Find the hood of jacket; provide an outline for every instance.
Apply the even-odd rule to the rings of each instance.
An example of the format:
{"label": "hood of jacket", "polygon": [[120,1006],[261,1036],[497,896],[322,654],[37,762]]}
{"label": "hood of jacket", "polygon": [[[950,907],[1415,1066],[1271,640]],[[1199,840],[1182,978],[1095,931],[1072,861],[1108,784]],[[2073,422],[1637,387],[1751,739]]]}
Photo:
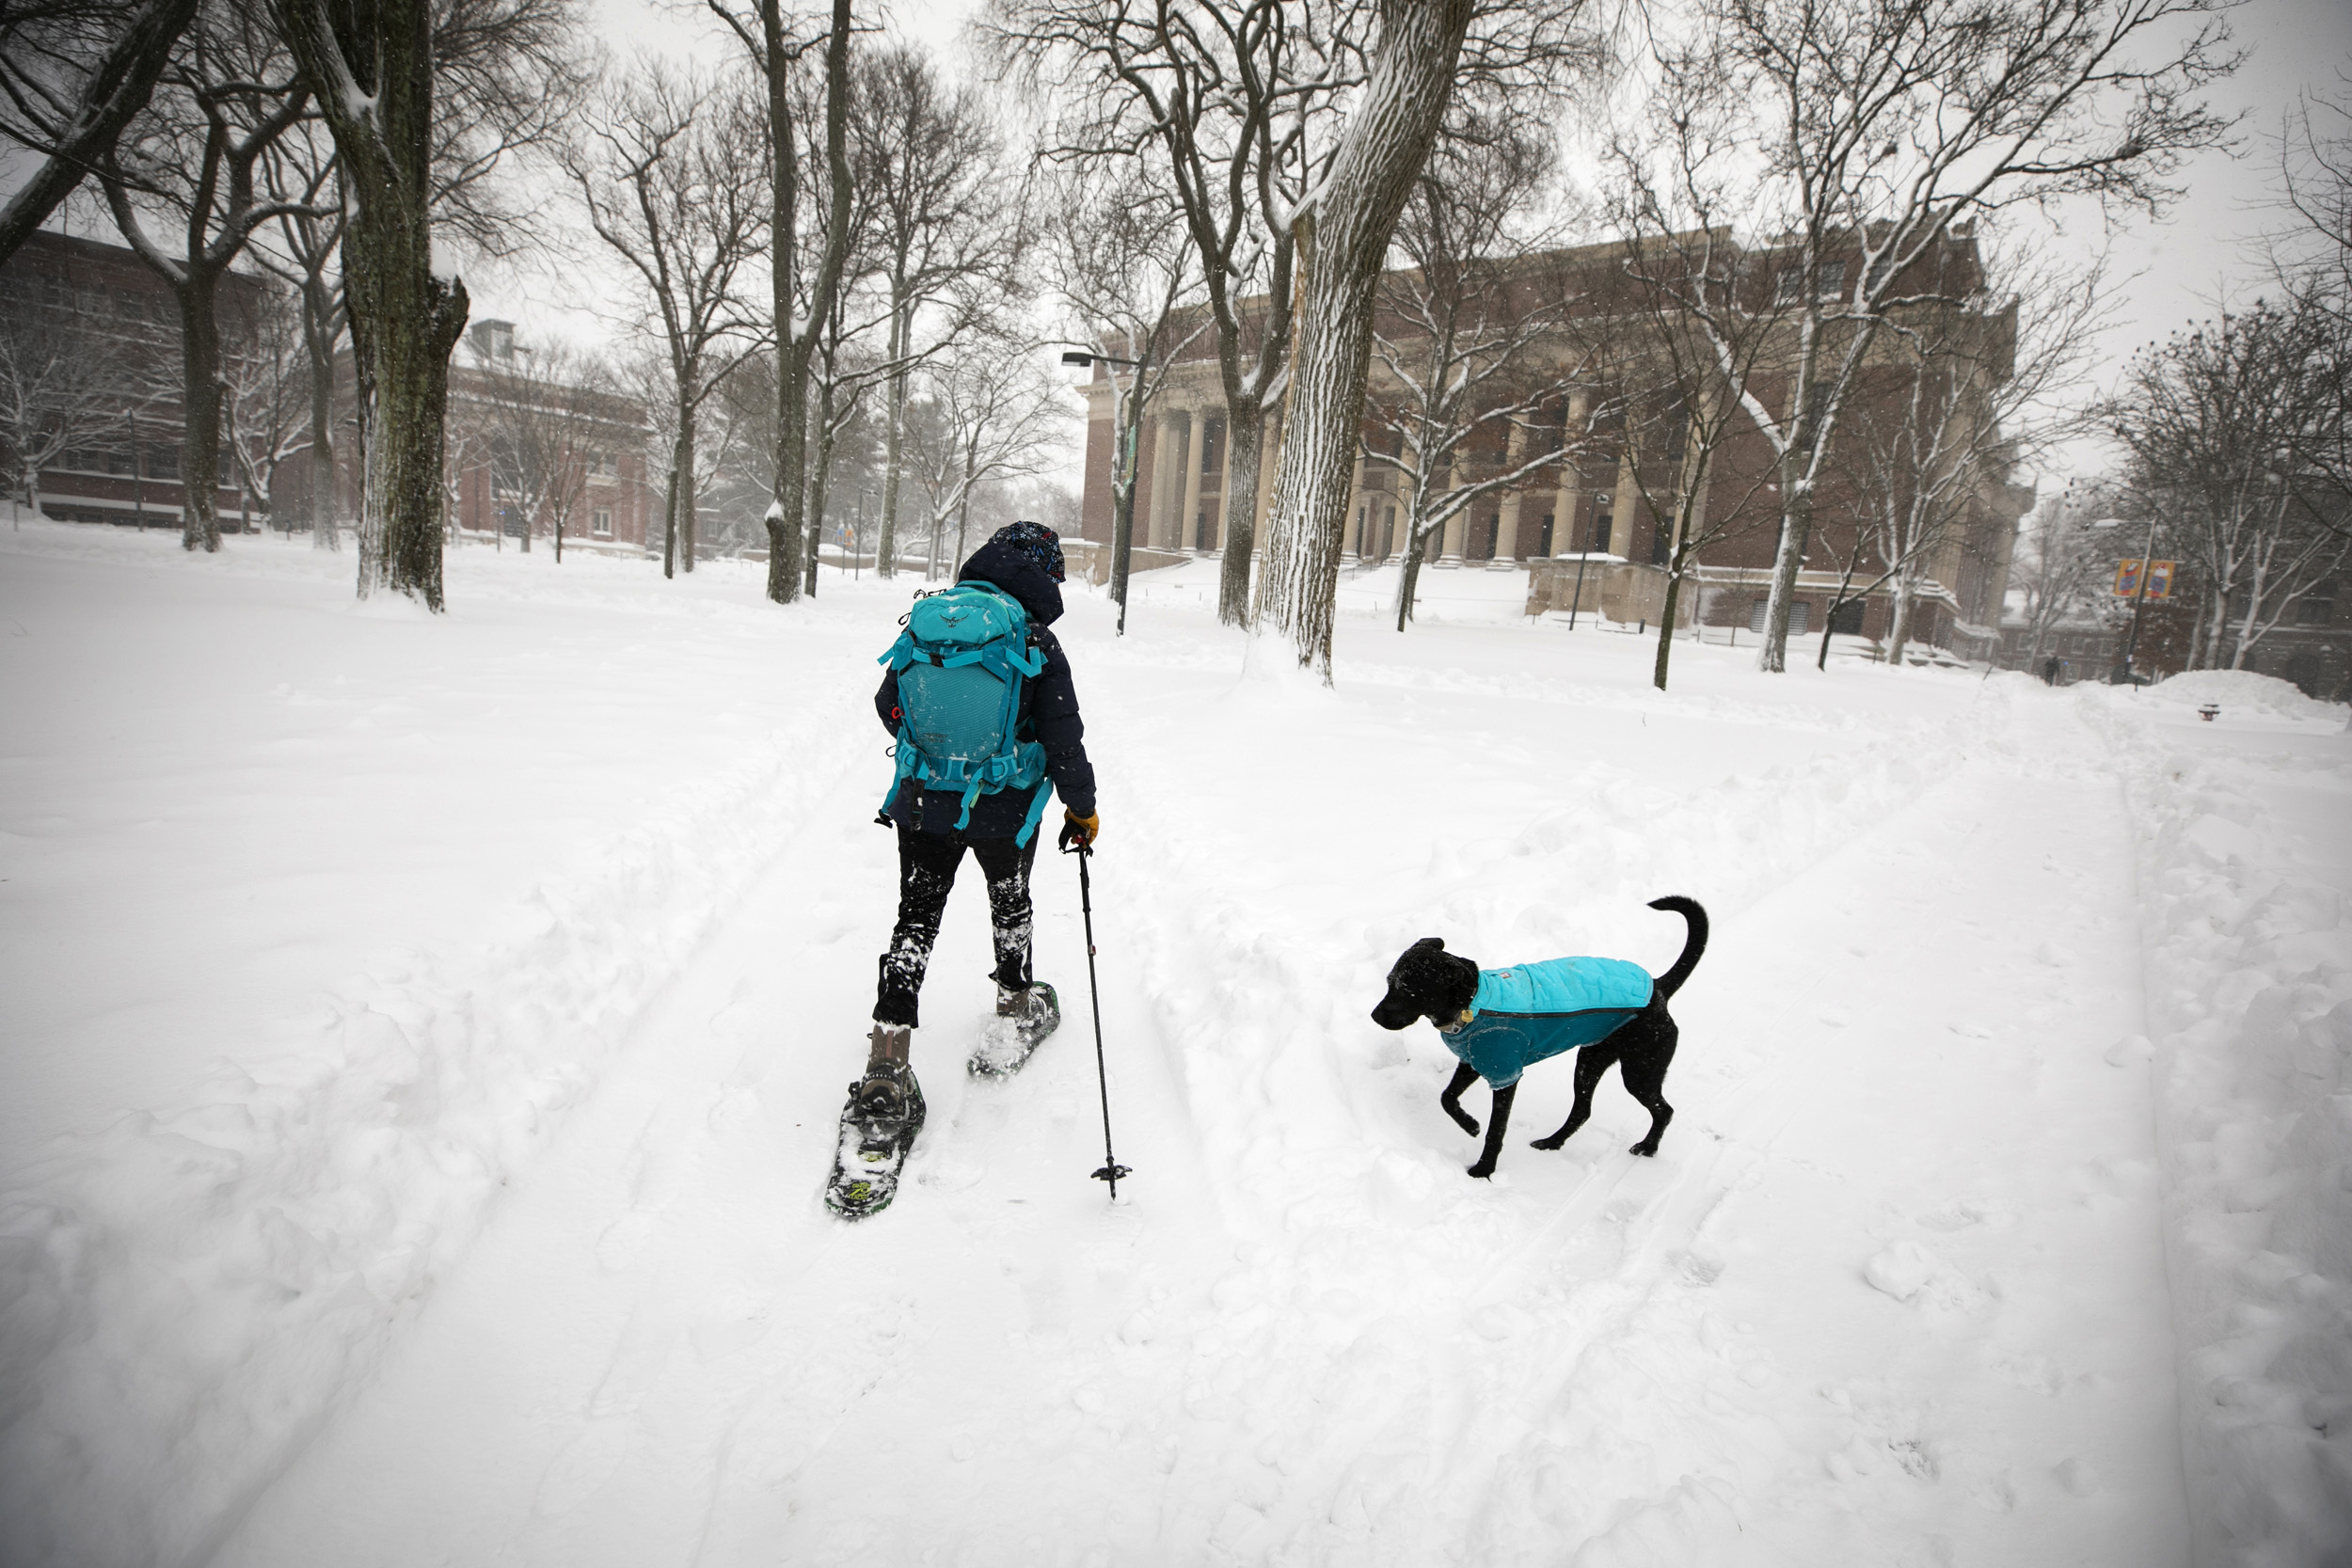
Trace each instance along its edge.
{"label": "hood of jacket", "polygon": [[985,581],[1008,593],[1020,602],[1035,625],[1049,626],[1060,616],[1064,609],[1059,585],[1034,561],[1010,546],[992,540],[976,551],[961,567],[957,579]]}

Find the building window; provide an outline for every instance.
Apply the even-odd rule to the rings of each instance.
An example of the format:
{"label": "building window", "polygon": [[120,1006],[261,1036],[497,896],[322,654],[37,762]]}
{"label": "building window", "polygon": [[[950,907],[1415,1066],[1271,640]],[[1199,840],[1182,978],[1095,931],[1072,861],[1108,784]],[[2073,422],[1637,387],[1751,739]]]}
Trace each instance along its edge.
{"label": "building window", "polygon": [[2297,606],[2297,623],[2306,626],[2328,626],[2333,623],[2332,583],[2324,585],[2303,598]]}
{"label": "building window", "polygon": [[1596,513],[1593,522],[1588,548],[1591,553],[1606,554],[1610,552],[1613,527],[1613,517],[1610,510],[1604,509]]}
{"label": "building window", "polygon": [[[1822,261],[1818,268],[1816,297],[1827,300],[1836,300],[1843,297],[1847,267],[1843,260]],[[1794,303],[1803,296],[1804,269],[1802,263],[1791,263],[1781,268],[1776,278],[1775,303],[1784,304]]]}
{"label": "building window", "polygon": [[[1796,600],[1790,606],[1788,626],[1788,634],[1792,637],[1804,634],[1809,621],[1809,601]],[[1766,629],[1769,607],[1769,597],[1759,596],[1752,602],[1749,619],[1749,630],[1761,635]]]}
{"label": "building window", "polygon": [[1223,419],[1210,418],[1204,423],[1201,446],[1201,471],[1206,488],[1209,480],[1222,472],[1224,424]]}
{"label": "building window", "polygon": [[609,508],[596,508],[593,514],[593,531],[596,536],[610,537],[612,531],[612,511]]}
{"label": "building window", "polygon": [[1534,554],[1539,558],[1549,558],[1552,553],[1553,514],[1546,513],[1542,516],[1538,531],[1537,545]]}
{"label": "building window", "polygon": [[1863,633],[1865,616],[1867,611],[1867,600],[1858,598],[1842,601],[1834,607],[1830,614],[1830,630],[1835,634],[1858,636]]}

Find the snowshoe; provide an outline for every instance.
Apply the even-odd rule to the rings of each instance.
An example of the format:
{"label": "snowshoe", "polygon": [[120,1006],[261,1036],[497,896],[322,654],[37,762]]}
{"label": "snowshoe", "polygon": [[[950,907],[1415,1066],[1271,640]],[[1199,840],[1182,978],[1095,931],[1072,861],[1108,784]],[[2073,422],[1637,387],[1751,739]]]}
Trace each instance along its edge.
{"label": "snowshoe", "polygon": [[1052,986],[1039,981],[1020,989],[999,988],[996,1018],[988,1027],[967,1064],[971,1076],[1003,1079],[1020,1070],[1039,1044],[1057,1028],[1061,1019],[1057,996]]}
{"label": "snowshoe", "polygon": [[841,1119],[834,1164],[824,1196],[828,1209],[846,1219],[857,1219],[880,1212],[893,1200],[903,1165],[927,1114],[925,1101],[911,1069],[901,1062],[870,1063],[866,1078],[850,1085],[850,1098]]}

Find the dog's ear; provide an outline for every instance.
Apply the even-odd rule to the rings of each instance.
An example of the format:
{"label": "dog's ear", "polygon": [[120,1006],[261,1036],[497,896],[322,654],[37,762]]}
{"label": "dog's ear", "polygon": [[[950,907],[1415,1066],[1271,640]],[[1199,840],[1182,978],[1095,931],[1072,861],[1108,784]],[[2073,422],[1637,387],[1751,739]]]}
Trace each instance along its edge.
{"label": "dog's ear", "polygon": [[1408,952],[1424,951],[1444,951],[1443,938],[1432,936],[1420,939],[1407,949]]}

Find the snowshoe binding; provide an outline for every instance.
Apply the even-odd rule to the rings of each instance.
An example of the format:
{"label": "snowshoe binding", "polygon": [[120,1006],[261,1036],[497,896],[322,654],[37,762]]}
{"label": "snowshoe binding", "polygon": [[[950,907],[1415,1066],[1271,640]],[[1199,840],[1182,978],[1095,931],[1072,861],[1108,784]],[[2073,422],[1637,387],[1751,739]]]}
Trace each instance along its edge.
{"label": "snowshoe binding", "polygon": [[1052,986],[1039,981],[1021,988],[998,987],[997,1017],[988,1027],[966,1066],[972,1077],[1007,1078],[1023,1067],[1039,1044],[1057,1027],[1061,1016],[1057,993]]}
{"label": "snowshoe binding", "polygon": [[834,1167],[824,1195],[827,1209],[846,1219],[860,1219],[886,1208],[895,1196],[900,1172],[923,1123],[927,1108],[918,1085],[907,1064],[889,1061],[870,1063],[865,1078],[850,1086],[850,1099],[842,1116]]}

